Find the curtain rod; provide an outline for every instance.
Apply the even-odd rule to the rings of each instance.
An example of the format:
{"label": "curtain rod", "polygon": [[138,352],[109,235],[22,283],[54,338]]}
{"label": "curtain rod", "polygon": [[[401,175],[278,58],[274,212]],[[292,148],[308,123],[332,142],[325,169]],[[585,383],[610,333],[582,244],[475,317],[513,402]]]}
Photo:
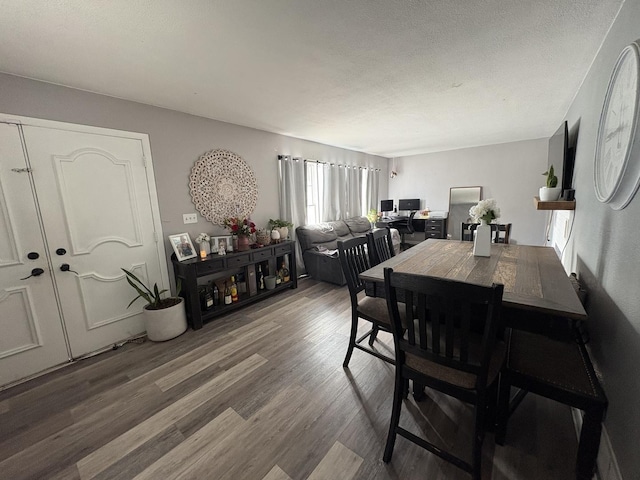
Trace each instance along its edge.
{"label": "curtain rod", "polygon": [[288,155],[278,155],[278,159],[281,160],[289,158],[297,161],[302,160],[306,163],[314,163],[326,165],[342,167],[347,168],[354,168],[374,170],[379,172],[382,171],[380,168],[371,167],[355,165],[345,165],[328,162],[321,161],[310,159],[303,159],[300,157],[292,157]]}

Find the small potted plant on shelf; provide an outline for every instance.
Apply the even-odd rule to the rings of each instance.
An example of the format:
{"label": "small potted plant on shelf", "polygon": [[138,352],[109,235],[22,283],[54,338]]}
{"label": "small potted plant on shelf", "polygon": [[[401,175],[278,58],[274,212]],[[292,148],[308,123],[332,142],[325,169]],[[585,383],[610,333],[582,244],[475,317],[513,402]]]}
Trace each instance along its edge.
{"label": "small potted plant on shelf", "polygon": [[540,201],[557,201],[561,193],[561,187],[557,187],[558,179],[554,172],[554,168],[552,164],[547,171],[542,174],[546,177],[546,186],[541,187],[539,191],[539,195]]}
{"label": "small potted plant on shelf", "polygon": [[[127,309],[139,298],[143,298],[148,304],[144,306],[143,315],[148,338],[153,341],[165,341],[177,337],[186,331],[187,327],[187,321],[183,298],[179,297],[171,297],[161,298],[162,294],[168,289],[159,290],[157,283],[151,289],[146,285],[134,274],[126,269],[122,269],[126,276],[127,281],[138,294],[129,304]],[[181,289],[181,285],[178,281],[177,292],[179,293]]]}
{"label": "small potted plant on shelf", "polygon": [[287,240],[289,233],[289,228],[293,228],[293,224],[288,221],[280,219],[270,219],[268,223],[268,227],[271,231],[275,230],[278,231],[279,237],[275,240],[279,239],[280,240]]}

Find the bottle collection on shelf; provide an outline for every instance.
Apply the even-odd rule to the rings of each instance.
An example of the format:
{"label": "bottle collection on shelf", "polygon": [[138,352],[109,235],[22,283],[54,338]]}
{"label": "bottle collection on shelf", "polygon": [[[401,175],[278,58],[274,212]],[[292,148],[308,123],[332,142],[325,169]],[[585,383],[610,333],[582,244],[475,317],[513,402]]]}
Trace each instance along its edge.
{"label": "bottle collection on shelf", "polygon": [[[240,300],[240,294],[246,294],[249,290],[244,273],[241,272],[236,275],[230,277],[222,282],[211,281],[208,285],[199,285],[199,294],[201,311],[208,311],[221,306],[230,305]],[[263,272],[263,264],[256,264],[257,272],[256,270],[255,280],[258,294],[268,289],[266,279],[269,275],[268,268],[268,264],[265,263]],[[281,268],[276,271],[275,282],[276,286],[291,281],[290,272],[284,261],[281,264]],[[217,287],[220,283],[222,288]]]}

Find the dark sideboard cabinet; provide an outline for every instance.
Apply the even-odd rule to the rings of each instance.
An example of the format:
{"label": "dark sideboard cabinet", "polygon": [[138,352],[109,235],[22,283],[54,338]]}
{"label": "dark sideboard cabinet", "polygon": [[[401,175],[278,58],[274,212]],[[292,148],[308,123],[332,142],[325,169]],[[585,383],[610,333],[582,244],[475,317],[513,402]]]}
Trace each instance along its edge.
{"label": "dark sideboard cabinet", "polygon": [[413,245],[430,238],[439,239],[447,239],[447,218],[428,218],[426,219],[413,219],[412,224],[414,232],[409,234],[406,224],[407,220],[389,221],[376,222],[376,227],[385,227],[387,226],[398,229],[402,236],[402,245]]}
{"label": "dark sideboard cabinet", "polygon": [[[172,254],[172,260],[176,282],[181,281],[189,325],[195,330],[202,328],[204,322],[249,304],[263,299],[288,288],[297,288],[297,277],[295,241],[284,241],[279,243],[246,251],[235,252],[220,256],[213,254],[204,259],[195,258],[180,262]],[[259,290],[257,283],[258,265],[264,276],[275,275],[284,262],[289,272],[289,281],[280,283],[273,289]],[[216,284],[221,293],[218,304],[208,309],[201,307],[200,292],[201,288]],[[235,275],[239,294],[239,300],[229,305],[224,305],[222,298],[225,281],[229,281],[230,277]]]}

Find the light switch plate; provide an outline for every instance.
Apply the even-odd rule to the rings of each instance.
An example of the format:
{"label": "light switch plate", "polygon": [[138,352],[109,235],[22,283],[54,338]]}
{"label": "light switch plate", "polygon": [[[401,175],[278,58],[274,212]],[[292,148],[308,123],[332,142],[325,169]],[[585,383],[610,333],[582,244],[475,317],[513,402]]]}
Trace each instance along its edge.
{"label": "light switch plate", "polygon": [[196,223],[198,222],[196,213],[191,213],[189,214],[183,214],[183,223],[186,224]]}

